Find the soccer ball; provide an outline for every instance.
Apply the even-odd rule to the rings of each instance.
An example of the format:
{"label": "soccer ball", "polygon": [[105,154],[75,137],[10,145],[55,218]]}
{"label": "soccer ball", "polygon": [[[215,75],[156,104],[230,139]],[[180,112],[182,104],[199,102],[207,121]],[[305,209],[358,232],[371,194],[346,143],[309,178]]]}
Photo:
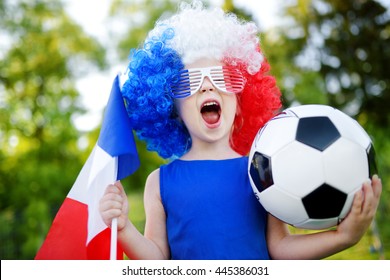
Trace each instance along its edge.
{"label": "soccer ball", "polygon": [[249,155],[248,173],[253,190],[258,200],[269,213],[288,224],[298,228],[315,229],[324,229],[337,225],[348,213],[352,205],[354,194],[360,189],[366,180],[376,173],[375,155],[372,143],[369,136],[355,120],[338,110],[329,106],[321,105],[304,105],[287,109],[266,123],[256,136]]}

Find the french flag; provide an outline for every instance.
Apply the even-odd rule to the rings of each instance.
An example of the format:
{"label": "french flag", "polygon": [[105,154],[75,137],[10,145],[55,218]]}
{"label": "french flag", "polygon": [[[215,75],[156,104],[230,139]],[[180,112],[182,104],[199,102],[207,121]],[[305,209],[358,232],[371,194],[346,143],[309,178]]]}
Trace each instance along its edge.
{"label": "french flag", "polygon": [[[56,260],[110,259],[111,237],[111,231],[103,221],[98,210],[99,202],[107,186],[130,175],[139,168],[139,160],[132,131],[132,127],[126,111],[120,88],[120,79],[118,75],[113,84],[112,89],[105,113],[99,137],[95,146],[59,210],[45,239],[35,258],[37,260],[51,259]],[[123,251],[118,244],[113,244],[116,248],[116,259],[123,259]]]}

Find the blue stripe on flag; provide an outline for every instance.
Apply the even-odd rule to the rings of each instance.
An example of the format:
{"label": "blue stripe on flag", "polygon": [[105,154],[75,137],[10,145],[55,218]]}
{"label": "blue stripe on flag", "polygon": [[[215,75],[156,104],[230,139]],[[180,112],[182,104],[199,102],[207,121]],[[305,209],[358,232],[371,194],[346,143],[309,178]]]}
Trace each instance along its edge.
{"label": "blue stripe on flag", "polygon": [[114,157],[118,157],[118,167],[117,180],[120,180],[130,175],[136,171],[140,164],[132,129],[132,126],[126,110],[124,102],[119,85],[119,77],[117,76],[114,80],[109,100],[106,107],[103,121],[98,141],[98,145],[109,154]]}

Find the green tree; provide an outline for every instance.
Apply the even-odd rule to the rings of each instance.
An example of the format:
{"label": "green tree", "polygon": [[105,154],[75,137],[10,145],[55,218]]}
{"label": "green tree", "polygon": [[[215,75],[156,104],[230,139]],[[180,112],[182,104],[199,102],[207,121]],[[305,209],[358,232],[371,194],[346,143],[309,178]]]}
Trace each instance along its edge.
{"label": "green tree", "polygon": [[1,232],[0,259],[30,259],[34,257],[37,250],[46,235],[54,215],[68,192],[82,166],[77,141],[79,134],[71,121],[73,116],[85,112],[78,101],[79,94],[75,87],[75,79],[81,76],[91,69],[102,69],[106,66],[105,51],[98,42],[87,35],[64,11],[63,3],[59,0],[51,1],[40,0],[32,1],[2,1],[0,5],[0,21],[1,37],[0,64],[0,220],[4,227]]}
{"label": "green tree", "polygon": [[111,20],[120,20],[128,26],[124,34],[116,34],[118,35],[116,39],[117,43],[116,47],[119,53],[121,59],[125,59],[128,57],[130,49],[139,47],[145,39],[148,32],[153,28],[155,23],[162,15],[167,16],[175,12],[178,6],[179,0],[152,0],[136,1],[112,0],[110,15]]}

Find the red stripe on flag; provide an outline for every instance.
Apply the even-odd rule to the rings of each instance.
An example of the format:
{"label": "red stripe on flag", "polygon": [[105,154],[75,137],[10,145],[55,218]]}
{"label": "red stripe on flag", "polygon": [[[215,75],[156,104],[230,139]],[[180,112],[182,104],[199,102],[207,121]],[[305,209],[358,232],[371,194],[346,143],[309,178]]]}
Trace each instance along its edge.
{"label": "red stripe on flag", "polygon": [[[87,247],[87,258],[91,260],[102,260],[106,259],[106,260],[110,259],[110,249],[111,229],[107,228],[101,232],[92,239],[89,243]],[[118,242],[117,244],[117,260],[123,260],[123,250],[120,246]]]}
{"label": "red stripe on flag", "polygon": [[[87,234],[88,212],[87,205],[71,198],[67,197],[58,212],[55,218],[47,236],[43,244],[35,257],[36,260],[85,260],[83,259],[99,260],[110,259],[110,244],[111,230],[107,228],[94,237],[86,247]],[[117,252],[117,259],[123,260],[123,251],[118,243]]]}
{"label": "red stripe on flag", "polygon": [[73,260],[78,260],[87,259],[86,247],[88,212],[87,205],[67,197],[58,212],[55,218],[47,236],[43,244],[34,259]]}

